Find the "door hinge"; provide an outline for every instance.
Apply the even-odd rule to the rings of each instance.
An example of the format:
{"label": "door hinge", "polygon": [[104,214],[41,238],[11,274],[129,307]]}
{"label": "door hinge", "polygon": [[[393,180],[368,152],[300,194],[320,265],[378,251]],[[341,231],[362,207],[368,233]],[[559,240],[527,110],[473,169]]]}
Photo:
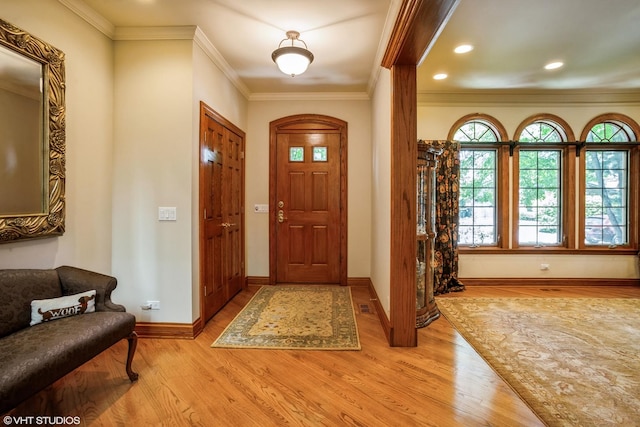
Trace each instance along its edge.
{"label": "door hinge", "polygon": [[203,212],[203,219],[206,219],[207,217],[207,212],[206,207]]}
{"label": "door hinge", "polygon": [[241,151],[240,154],[240,158],[243,159],[244,159],[244,155],[245,155],[244,151]]}
{"label": "door hinge", "polygon": [[205,285],[204,290],[204,295],[206,298],[207,294],[207,288]]}

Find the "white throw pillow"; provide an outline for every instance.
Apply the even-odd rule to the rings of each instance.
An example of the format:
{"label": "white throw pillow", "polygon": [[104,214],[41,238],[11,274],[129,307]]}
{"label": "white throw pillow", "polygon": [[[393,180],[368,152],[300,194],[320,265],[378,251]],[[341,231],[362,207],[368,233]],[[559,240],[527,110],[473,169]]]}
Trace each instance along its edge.
{"label": "white throw pillow", "polygon": [[96,290],[92,290],[81,293],[57,298],[38,300],[31,301],[31,320],[30,325],[32,326],[39,323],[62,318],[91,312],[95,312],[95,302]]}

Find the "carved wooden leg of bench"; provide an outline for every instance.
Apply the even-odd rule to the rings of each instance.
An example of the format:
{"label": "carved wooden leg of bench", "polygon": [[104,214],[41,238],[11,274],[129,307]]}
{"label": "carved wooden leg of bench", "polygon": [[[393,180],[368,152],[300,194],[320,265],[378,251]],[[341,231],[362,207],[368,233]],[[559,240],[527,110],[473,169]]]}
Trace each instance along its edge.
{"label": "carved wooden leg of bench", "polygon": [[138,374],[132,370],[132,362],[135,352],[137,346],[137,342],[138,336],[134,330],[127,339],[128,341],[128,354],[126,364],[126,370],[127,374],[132,382],[138,380]]}

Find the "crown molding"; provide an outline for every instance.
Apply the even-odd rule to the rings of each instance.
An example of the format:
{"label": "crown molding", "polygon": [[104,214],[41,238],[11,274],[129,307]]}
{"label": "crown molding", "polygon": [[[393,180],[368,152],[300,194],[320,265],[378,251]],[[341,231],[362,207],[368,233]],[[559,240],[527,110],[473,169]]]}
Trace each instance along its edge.
{"label": "crown molding", "polygon": [[392,0],[388,10],[383,29],[379,42],[367,87],[367,92],[370,96],[373,95],[376,85],[382,69],[382,61],[391,37],[398,14],[400,10],[401,2],[400,0]]}
{"label": "crown molding", "polygon": [[242,82],[237,73],[227,62],[220,53],[208,39],[199,27],[195,26],[122,27],[116,27],[96,11],[80,0],[57,0],[62,4],[112,40],[116,41],[151,40],[193,40],[241,93],[247,100],[250,95],[250,89]]}
{"label": "crown molding", "polygon": [[470,104],[477,105],[522,105],[539,104],[543,105],[562,104],[631,104],[640,105],[640,89],[631,89],[625,90],[617,89],[543,90],[532,90],[485,90],[463,91],[418,91],[418,105],[466,105]]}
{"label": "crown molding", "polygon": [[197,27],[192,25],[193,26],[184,26],[130,27],[116,27],[113,39],[115,41],[140,41],[163,40],[193,40],[196,33]]}
{"label": "crown molding", "polygon": [[293,92],[289,93],[254,93],[249,96],[249,101],[366,101],[370,100],[369,94],[365,92]]}
{"label": "crown molding", "polygon": [[246,99],[250,99],[251,93],[249,89],[240,78],[236,71],[232,68],[199,27],[196,27],[194,39],[195,43],[200,47],[211,60],[218,67],[231,82],[242,94]]}
{"label": "crown molding", "polygon": [[115,27],[113,24],[92,8],[82,1],[78,0],[57,0],[63,5],[76,14],[105,35],[112,40],[115,33]]}

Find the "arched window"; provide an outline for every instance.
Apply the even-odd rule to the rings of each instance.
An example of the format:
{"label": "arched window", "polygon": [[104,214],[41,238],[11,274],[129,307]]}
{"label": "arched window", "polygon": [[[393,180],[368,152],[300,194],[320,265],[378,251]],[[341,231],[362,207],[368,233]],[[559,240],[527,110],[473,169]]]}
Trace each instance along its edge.
{"label": "arched window", "polygon": [[461,118],[451,129],[449,138],[461,143],[460,155],[459,214],[458,241],[459,245],[471,247],[488,246],[497,246],[500,242],[500,181],[500,141],[506,138],[506,133],[501,125],[493,118],[487,115],[475,114]]}
{"label": "arched window", "polygon": [[637,145],[627,144],[638,140],[638,125],[631,119],[625,116],[613,114],[608,114],[597,117],[588,123],[583,132],[583,140],[587,142],[581,162],[581,188],[584,201],[580,220],[580,244],[585,247],[603,246],[612,247],[630,244],[630,236],[635,235],[637,226],[631,222],[631,206],[638,202],[633,199],[630,177],[637,173],[637,162],[632,162],[633,154],[637,155]]}
{"label": "arched window", "polygon": [[561,246],[566,242],[568,228],[564,225],[565,210],[569,205],[565,198],[566,180],[569,175],[567,168],[570,164],[567,159],[568,152],[566,142],[573,139],[569,126],[561,118],[550,115],[539,115],[528,118],[518,128],[515,139],[519,142],[517,153],[514,157],[514,182],[518,184],[514,194],[514,199],[517,203],[513,210],[517,213],[514,223],[517,245],[538,247],[549,246]]}
{"label": "arched window", "polygon": [[584,252],[630,254],[638,251],[640,241],[640,125],[628,116],[612,113],[599,115],[587,123],[579,137],[574,136],[572,129],[562,118],[551,114],[536,114],[522,121],[510,139],[500,122],[486,114],[475,113],[462,117],[450,128],[448,139],[460,142],[460,162],[458,244],[462,251],[486,253],[500,251],[547,253],[571,250]]}

